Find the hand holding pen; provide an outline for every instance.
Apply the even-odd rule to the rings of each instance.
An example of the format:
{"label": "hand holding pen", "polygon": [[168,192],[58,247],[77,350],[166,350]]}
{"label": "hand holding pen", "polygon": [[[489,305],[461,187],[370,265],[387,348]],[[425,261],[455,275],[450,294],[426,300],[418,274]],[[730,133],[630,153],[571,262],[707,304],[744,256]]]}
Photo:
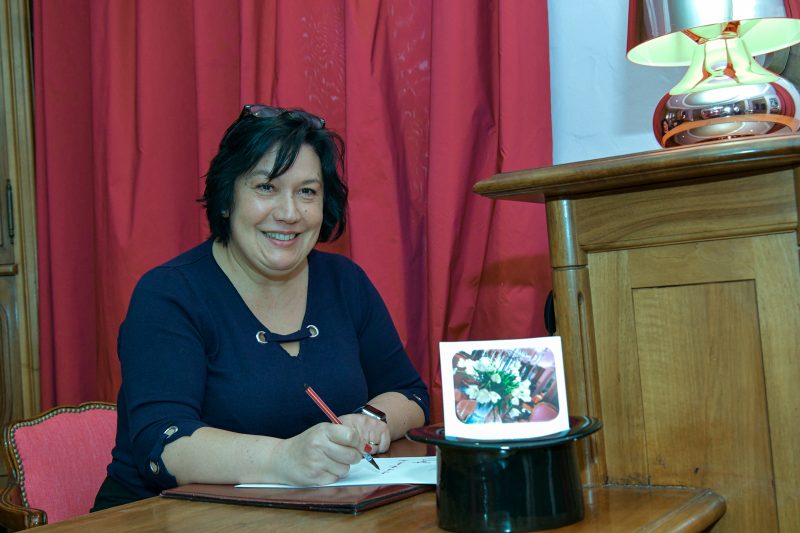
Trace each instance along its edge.
{"label": "hand holding pen", "polygon": [[[309,385],[305,385],[305,391],[314,402],[326,415],[332,423],[339,425],[343,424],[342,423],[335,414],[325,403]],[[366,452],[361,452],[364,459],[377,469],[380,470],[372,455]]]}

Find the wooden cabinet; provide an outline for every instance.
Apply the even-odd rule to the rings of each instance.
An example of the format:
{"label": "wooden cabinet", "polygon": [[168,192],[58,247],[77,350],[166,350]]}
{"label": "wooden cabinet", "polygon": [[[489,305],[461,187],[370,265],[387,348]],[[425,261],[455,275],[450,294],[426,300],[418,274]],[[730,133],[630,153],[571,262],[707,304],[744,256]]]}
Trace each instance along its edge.
{"label": "wooden cabinet", "polygon": [[35,210],[30,30],[29,2],[25,0],[8,0],[0,3],[0,84],[2,91],[0,102],[0,425],[13,418],[31,416],[39,410],[39,393],[38,370]]}
{"label": "wooden cabinet", "polygon": [[603,483],[704,486],[713,489],[727,499],[727,512],[714,531],[800,531],[800,456],[795,449],[800,439],[797,390],[800,383],[800,264],[798,260],[798,199],[800,195],[800,135],[748,139],[657,151],[498,175],[476,184],[474,191],[492,198],[546,203],[558,332],[563,340],[570,412],[601,417],[604,429],[581,444],[584,481]]}

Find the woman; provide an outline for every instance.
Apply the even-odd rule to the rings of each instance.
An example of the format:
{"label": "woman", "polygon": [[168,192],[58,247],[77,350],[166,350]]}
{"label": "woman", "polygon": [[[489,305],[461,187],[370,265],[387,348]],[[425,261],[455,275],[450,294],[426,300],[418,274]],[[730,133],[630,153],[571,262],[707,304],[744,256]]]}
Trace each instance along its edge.
{"label": "woman", "polygon": [[[135,288],[127,315],[119,331],[118,348],[122,371],[116,443],[106,477],[93,511],[155,495],[178,484],[267,482],[300,485],[328,484],[346,475],[350,466],[362,460],[362,453],[385,453],[392,440],[427,422],[429,398],[424,384],[408,359],[385,305],[363,271],[346,257],[313,250],[316,243],[338,238],[345,230],[347,190],[338,173],[343,160],[342,140],[319,117],[303,112],[251,104],[225,134],[207,175],[203,200],[211,230],[211,239],[144,275]],[[333,425],[305,392],[305,385],[311,386],[339,417],[343,425]]]}

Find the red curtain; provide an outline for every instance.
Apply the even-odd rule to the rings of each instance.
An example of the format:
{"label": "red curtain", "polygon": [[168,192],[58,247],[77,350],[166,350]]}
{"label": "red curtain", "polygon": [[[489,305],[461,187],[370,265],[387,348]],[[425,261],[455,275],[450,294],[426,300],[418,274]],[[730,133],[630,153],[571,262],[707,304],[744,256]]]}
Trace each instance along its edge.
{"label": "red curtain", "polygon": [[114,400],[120,380],[114,341],[134,284],[143,272],[208,237],[203,213],[195,199],[202,193],[204,172],[222,133],[246,102],[305,108],[324,117],[347,140],[346,177],[351,191],[350,226],[345,238],[325,248],[347,254],[364,267],[384,297],[417,368],[433,390],[435,420],[440,420],[438,341],[544,335],[542,308],[550,282],[543,206],[535,204],[490,201],[471,192],[473,183],[499,172],[549,165],[551,154],[546,2],[433,0],[172,1],[34,0],[34,12],[41,373],[42,407],[94,399]]}

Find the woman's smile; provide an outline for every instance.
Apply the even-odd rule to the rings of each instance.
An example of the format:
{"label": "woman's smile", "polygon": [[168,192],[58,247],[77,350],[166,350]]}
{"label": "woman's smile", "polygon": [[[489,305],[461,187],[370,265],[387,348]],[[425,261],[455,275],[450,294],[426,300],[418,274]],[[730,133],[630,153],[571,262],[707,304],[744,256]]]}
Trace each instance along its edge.
{"label": "woman's smile", "polygon": [[268,232],[264,232],[264,235],[271,239],[275,239],[281,241],[290,241],[296,238],[298,234],[294,233],[289,234],[285,233]]}

